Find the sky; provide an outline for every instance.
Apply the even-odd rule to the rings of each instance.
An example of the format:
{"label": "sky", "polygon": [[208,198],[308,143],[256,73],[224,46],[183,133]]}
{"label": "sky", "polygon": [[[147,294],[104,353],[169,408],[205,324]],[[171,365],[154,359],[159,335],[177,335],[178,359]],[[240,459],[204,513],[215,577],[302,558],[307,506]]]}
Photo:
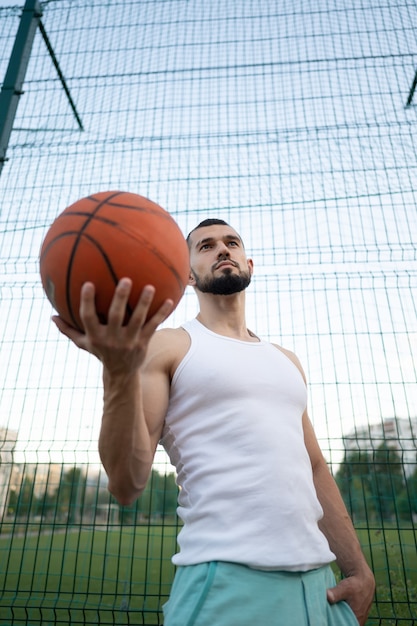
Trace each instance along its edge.
{"label": "sky", "polygon": [[[416,320],[413,296],[416,285],[416,170],[415,107],[403,107],[415,69],[415,6],[411,3],[381,5],[370,2],[303,4],[269,2],[240,4],[186,2],[148,3],[113,3],[111,16],[104,3],[73,3],[63,2],[46,5],[43,21],[86,130],[80,132],[41,38],[37,35],[1,181],[1,336],[2,425],[19,431],[19,459],[98,463],[96,446],[101,410],[100,365],[60,337],[50,321],[52,310],[40,287],[38,261],[40,245],[50,223],[67,205],[88,193],[113,188],[130,190],[150,197],[171,212],[185,234],[201,219],[211,215],[229,220],[241,233],[255,265],[255,278],[248,292],[248,325],[258,334],[297,352],[308,375],[310,413],[328,460],[341,460],[343,434],[394,415],[405,419],[416,414]],[[189,290],[168,324],[175,326],[197,313],[195,297]],[[10,48],[11,30],[0,40]]]}

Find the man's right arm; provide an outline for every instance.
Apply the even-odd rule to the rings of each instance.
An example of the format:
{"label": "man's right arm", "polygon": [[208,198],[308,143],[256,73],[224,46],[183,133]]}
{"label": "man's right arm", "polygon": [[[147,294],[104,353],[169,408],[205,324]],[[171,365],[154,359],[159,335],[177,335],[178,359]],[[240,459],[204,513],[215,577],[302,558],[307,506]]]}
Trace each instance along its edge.
{"label": "man's right arm", "polygon": [[109,479],[108,489],[121,505],[127,505],[134,501],[142,492],[146,485],[151,469],[155,452],[160,436],[166,411],[168,394],[166,379],[162,374],[155,376],[147,376],[153,394],[157,394],[158,398],[157,406],[154,405],[152,414],[145,413],[144,404],[144,389],[148,382],[144,382],[141,370],[132,376],[122,377],[114,377],[103,371],[104,390],[103,403],[103,413],[99,439],[99,450],[101,461]]}
{"label": "man's right arm", "polygon": [[[156,337],[155,330],[172,310],[172,302],[167,301],[151,319],[146,322],[146,316],[154,295],[154,289],[150,287],[145,288],[127,325],[122,324],[131,287],[131,280],[125,279],[118,284],[109,312],[107,325],[100,324],[94,305],[94,287],[90,282],[82,287],[80,314],[86,333],[81,333],[70,327],[58,317],[53,318],[58,328],[80,348],[86,350],[99,358],[103,366],[104,401],[102,422],[99,440],[100,457],[109,479],[109,490],[121,504],[129,504],[138,497],[145,487],[151,468],[155,451],[162,429],[168,402],[170,381],[166,353],[156,347],[162,342],[150,340]],[[157,358],[151,358],[155,342]]]}

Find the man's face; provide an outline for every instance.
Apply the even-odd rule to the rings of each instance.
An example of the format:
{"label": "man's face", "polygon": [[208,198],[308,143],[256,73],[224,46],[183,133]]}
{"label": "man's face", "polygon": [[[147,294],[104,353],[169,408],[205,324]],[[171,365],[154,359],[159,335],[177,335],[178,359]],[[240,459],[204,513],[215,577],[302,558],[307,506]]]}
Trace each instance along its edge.
{"label": "man's face", "polygon": [[190,259],[191,267],[190,284],[203,293],[211,293],[217,295],[231,295],[244,290],[250,284],[253,267],[252,261],[247,259],[243,244],[239,236],[233,228],[223,225],[214,225],[200,228],[192,232],[190,240]]}

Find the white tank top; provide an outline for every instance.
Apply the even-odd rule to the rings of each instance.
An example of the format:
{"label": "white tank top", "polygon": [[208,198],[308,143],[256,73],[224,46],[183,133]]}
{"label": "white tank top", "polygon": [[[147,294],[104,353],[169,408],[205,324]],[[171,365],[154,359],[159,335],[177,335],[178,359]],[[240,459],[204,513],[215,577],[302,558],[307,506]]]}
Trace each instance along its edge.
{"label": "white tank top", "polygon": [[241,563],[253,568],[303,571],[316,568],[335,560],[326,539],[318,527],[322,512],[314,487],[310,460],[304,444],[302,419],[307,397],[306,386],[299,370],[283,352],[267,342],[245,342],[213,333],[195,319],[182,326],[191,337],[191,347],[175,372],[172,382],[170,400],[161,441],[177,471],[180,488],[178,514],[183,523],[178,539],[180,550],[172,560],[177,566],[213,561],[224,561]]}

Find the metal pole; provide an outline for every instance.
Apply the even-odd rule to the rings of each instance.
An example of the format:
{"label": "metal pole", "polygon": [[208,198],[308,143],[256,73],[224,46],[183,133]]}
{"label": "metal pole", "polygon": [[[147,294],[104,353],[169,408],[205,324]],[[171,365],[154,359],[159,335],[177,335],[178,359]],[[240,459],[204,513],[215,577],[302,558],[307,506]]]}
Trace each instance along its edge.
{"label": "metal pole", "polygon": [[417,84],[417,71],[416,71],[412,85],[410,89],[409,95],[407,100],[406,107],[410,106],[412,102],[415,90],[416,90]]}
{"label": "metal pole", "polygon": [[77,122],[80,130],[84,130],[84,128],[68,88],[64,77],[61,70],[57,59],[44,27],[41,21],[39,19],[39,28],[50,55],[53,63],[56,69],[63,88],[67,96],[68,100]]}
{"label": "metal pole", "polygon": [[6,154],[18,104],[19,99],[23,92],[22,88],[30,56],[35,35],[42,13],[41,7],[38,0],[26,0],[23,10],[5,78],[0,94],[0,174],[6,159]]}

